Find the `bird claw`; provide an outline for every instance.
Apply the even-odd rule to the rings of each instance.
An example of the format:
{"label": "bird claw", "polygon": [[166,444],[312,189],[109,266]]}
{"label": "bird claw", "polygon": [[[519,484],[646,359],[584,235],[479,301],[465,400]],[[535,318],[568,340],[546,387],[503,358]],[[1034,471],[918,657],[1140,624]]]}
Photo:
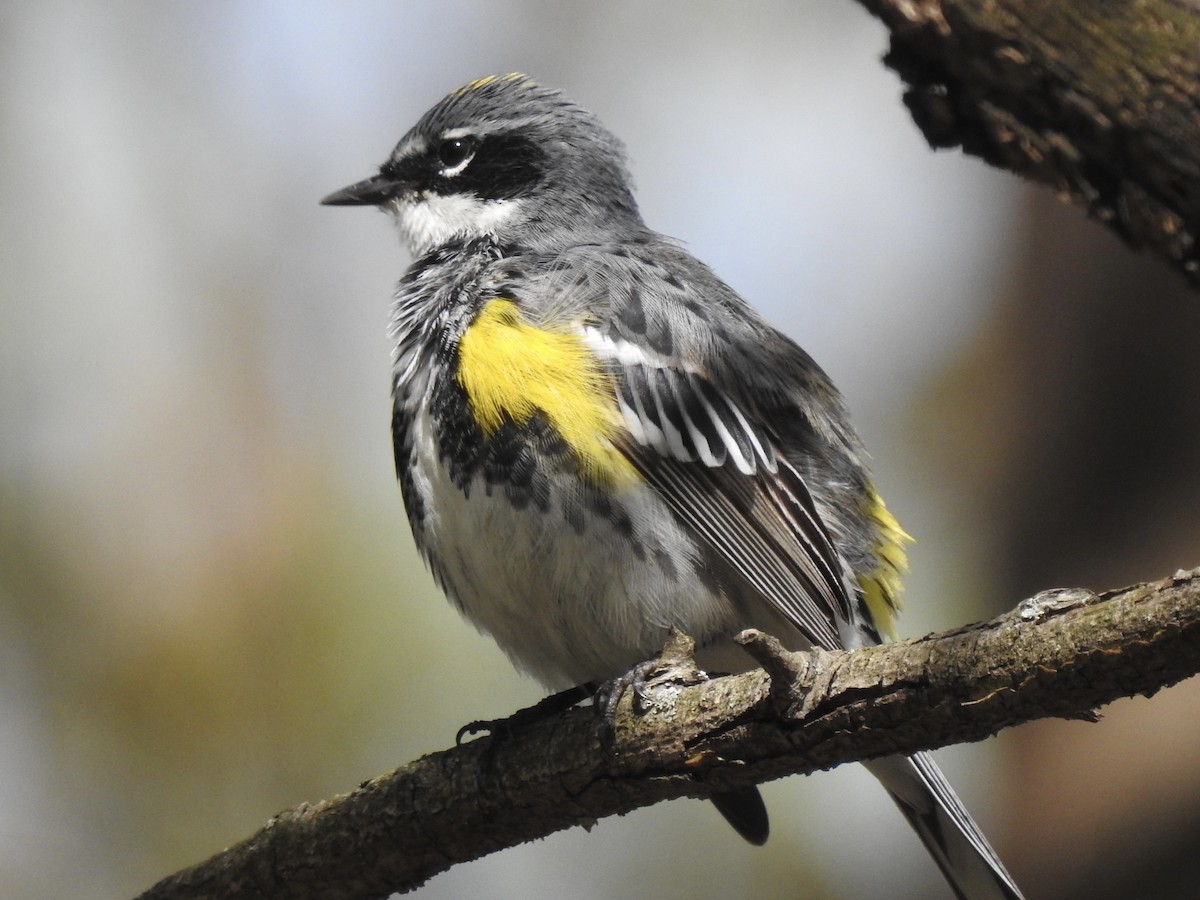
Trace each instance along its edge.
{"label": "bird claw", "polygon": [[626,673],[600,685],[596,692],[594,705],[604,727],[606,738],[614,738],[616,730],[616,718],[620,700],[627,690],[632,690],[632,709],[637,714],[643,714],[655,705],[653,693],[668,686],[697,684],[707,679],[707,675],[696,666],[693,656],[695,644],[691,638],[673,628],[668,641],[659,657],[641,663]]}
{"label": "bird claw", "polygon": [[487,734],[495,737],[510,736],[514,733],[575,706],[595,693],[597,686],[593,683],[585,683],[548,696],[532,706],[518,710],[506,718],[490,720],[477,720],[467,723],[456,732],[455,745],[461,745],[465,739],[480,734]]}
{"label": "bird claw", "polygon": [[530,707],[522,709],[503,719],[471,721],[456,732],[455,743],[460,745],[469,738],[482,733],[497,737],[506,736],[573,707],[589,697],[602,724],[605,738],[610,741],[615,737],[617,712],[620,701],[627,690],[632,690],[632,704],[635,714],[642,714],[654,706],[653,692],[670,685],[696,684],[707,679],[706,674],[697,667],[693,658],[694,640],[674,628],[660,656],[641,663],[622,675],[603,683],[588,682],[549,696]]}

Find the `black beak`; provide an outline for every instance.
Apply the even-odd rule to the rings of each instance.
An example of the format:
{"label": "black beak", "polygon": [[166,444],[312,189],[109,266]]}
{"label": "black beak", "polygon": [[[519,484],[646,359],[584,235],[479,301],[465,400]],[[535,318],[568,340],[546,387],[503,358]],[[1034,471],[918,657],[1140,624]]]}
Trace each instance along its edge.
{"label": "black beak", "polygon": [[381,174],[372,177],[330,194],[319,202],[323,205],[340,206],[361,205],[380,205],[394,198],[402,186],[393,178]]}

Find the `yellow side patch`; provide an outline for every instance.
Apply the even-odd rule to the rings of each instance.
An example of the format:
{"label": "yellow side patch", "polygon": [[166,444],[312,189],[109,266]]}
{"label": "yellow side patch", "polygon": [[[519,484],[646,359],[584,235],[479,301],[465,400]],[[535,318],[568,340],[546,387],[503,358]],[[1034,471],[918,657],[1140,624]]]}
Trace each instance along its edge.
{"label": "yellow side patch", "polygon": [[907,570],[907,555],[903,545],[913,540],[887,509],[882,498],[872,489],[866,503],[865,513],[877,526],[879,538],[873,552],[878,564],[874,571],[858,576],[866,604],[878,631],[886,638],[894,639],[896,635],[896,615],[901,608],[902,576]]}
{"label": "yellow side patch", "polygon": [[521,426],[541,411],[574,453],[584,479],[609,486],[635,483],[639,477],[627,458],[611,443],[622,424],[611,378],[575,332],[543,330],[526,323],[514,301],[495,298],[481,309],[460,340],[457,380],[466,393],[474,419],[486,435],[491,436],[508,419]]}

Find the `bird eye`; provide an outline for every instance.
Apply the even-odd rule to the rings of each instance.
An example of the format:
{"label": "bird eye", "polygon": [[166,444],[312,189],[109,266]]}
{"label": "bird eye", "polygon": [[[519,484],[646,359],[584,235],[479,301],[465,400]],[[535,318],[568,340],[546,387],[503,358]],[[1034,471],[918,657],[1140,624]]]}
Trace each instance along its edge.
{"label": "bird eye", "polygon": [[468,137],[449,138],[442,141],[438,147],[437,156],[445,174],[452,174],[452,170],[460,169],[470,160],[474,153],[476,144],[474,140]]}

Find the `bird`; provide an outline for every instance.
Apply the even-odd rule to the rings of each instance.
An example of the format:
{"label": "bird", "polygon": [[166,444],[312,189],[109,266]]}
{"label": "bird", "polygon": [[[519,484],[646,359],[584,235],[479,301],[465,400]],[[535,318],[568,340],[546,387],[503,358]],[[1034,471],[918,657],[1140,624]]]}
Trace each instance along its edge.
{"label": "bird", "polygon": [[[323,198],[325,206],[376,206],[390,214],[413,260],[395,290],[389,333],[393,345],[392,428],[396,472],[415,543],[447,599],[477,628],[491,636],[517,667],[553,690],[610,681],[656,655],[674,628],[696,640],[696,661],[710,671],[731,672],[749,668],[732,637],[753,626],[795,648],[856,649],[894,637],[908,537],[872,485],[863,448],[836,387],[815,361],[683,246],[646,225],[635,200],[625,146],[592,112],[522,73],[483,77],[451,92],[418,119],[374,175]],[[927,752],[866,763],[891,795],[960,899],[1020,898],[1016,884]],[[757,788],[714,796],[721,812],[750,843],[764,843],[770,826]]]}

